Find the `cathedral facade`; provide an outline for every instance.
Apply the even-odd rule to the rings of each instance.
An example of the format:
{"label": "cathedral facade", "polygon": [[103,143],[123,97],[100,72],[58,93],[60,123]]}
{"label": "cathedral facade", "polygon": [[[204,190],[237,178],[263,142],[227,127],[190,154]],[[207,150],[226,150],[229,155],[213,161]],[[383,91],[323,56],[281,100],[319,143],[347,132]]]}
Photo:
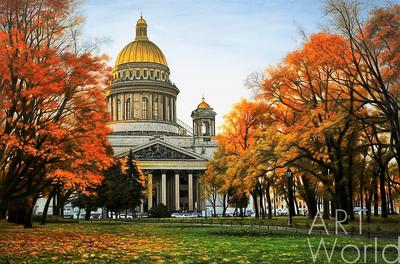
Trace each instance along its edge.
{"label": "cathedral facade", "polygon": [[162,203],[172,211],[186,210],[191,211],[198,211],[204,209],[204,202],[201,197],[200,186],[200,179],[206,168],[206,163],[211,157],[218,144],[212,139],[215,134],[215,118],[216,114],[203,98],[199,105],[192,111],[191,116],[193,121],[192,128],[180,121],[177,117],[177,98],[180,91],[170,79],[170,70],[162,50],[147,37],[147,22],[141,17],[137,22],[135,40],[124,47],[117,56],[112,73],[113,77],[112,85],[106,91],[111,119],[109,126],[113,131],[108,137],[116,157],[126,156],[132,150],[139,165],[147,176],[148,188],[147,196],[142,205],[142,211],[146,211],[158,204]]}

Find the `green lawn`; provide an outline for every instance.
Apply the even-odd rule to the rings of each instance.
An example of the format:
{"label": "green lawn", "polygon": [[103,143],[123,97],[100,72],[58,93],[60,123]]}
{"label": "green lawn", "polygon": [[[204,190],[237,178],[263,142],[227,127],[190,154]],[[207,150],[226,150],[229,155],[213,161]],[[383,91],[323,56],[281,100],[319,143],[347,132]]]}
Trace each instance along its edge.
{"label": "green lawn", "polygon": [[[220,217],[216,218],[165,218],[161,219],[153,218],[129,219],[120,219],[121,221],[125,221],[147,223],[193,223],[219,225],[238,225],[273,226],[288,227],[288,216],[278,216],[271,219],[239,218],[226,217],[224,218]],[[378,217],[371,217],[371,221],[367,223],[365,215],[361,224],[362,232],[366,237],[369,233],[371,237],[377,235],[380,236],[384,236],[395,237],[400,236],[400,215],[392,215],[385,219]],[[314,220],[304,216],[293,217],[293,227],[301,229],[309,230]],[[349,233],[359,234],[360,226],[359,216],[355,216],[355,221],[348,221],[350,222],[342,227]],[[334,233],[335,229],[335,218],[331,218],[328,220],[324,220],[325,223],[329,232]],[[315,224],[322,224],[321,220],[318,218]],[[314,230],[323,230],[323,227],[315,227]],[[342,230],[339,225],[339,231],[343,231]]]}
{"label": "green lawn", "polygon": [[[313,263],[308,243],[308,238],[315,252],[322,237],[278,231],[270,231],[262,227],[231,227],[192,225],[184,224],[123,223],[119,222],[108,223],[52,224],[44,226],[36,226],[32,229],[24,229],[18,226],[0,223],[0,263],[28,263],[198,263]],[[374,240],[339,236],[333,251],[332,263],[343,263],[341,256],[341,251],[347,244],[356,244],[360,249],[363,257],[363,245],[368,244],[374,245]],[[378,263],[385,263],[381,256],[383,248],[386,244],[398,245],[396,240],[378,240]],[[345,250],[344,256],[349,260],[353,260],[356,256],[354,248]],[[391,248],[385,253],[389,261],[397,257],[397,249]],[[330,254],[335,237],[323,237]],[[374,253],[372,248],[367,254],[367,263],[374,263]],[[320,255],[315,263],[328,263],[325,255]],[[363,263],[363,258],[357,263]]]}

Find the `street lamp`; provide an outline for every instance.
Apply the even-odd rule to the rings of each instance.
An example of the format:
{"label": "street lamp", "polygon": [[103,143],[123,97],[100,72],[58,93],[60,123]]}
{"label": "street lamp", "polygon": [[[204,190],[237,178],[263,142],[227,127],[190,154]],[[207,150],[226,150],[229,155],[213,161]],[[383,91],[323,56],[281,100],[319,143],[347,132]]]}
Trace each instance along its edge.
{"label": "street lamp", "polygon": [[288,211],[289,215],[288,226],[291,227],[293,226],[292,219],[292,213],[294,208],[293,207],[293,199],[292,186],[292,182],[293,172],[288,168],[285,174],[288,179],[288,196],[289,206]]}

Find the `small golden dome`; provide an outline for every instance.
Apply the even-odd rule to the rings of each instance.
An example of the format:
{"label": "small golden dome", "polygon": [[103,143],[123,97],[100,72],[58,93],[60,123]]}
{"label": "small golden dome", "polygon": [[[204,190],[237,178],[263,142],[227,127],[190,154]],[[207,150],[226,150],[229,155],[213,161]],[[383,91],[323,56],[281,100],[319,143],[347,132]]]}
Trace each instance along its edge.
{"label": "small golden dome", "polygon": [[144,18],[143,20],[142,14],[140,18],[137,22],[137,27],[139,25],[143,25],[147,26],[146,20]]}
{"label": "small golden dome", "polygon": [[210,108],[210,105],[209,104],[205,102],[205,99],[203,95],[202,101],[198,106],[197,108],[200,109],[206,109]]}
{"label": "small golden dome", "polygon": [[147,36],[147,24],[141,15],[141,18],[137,21],[136,30],[136,36],[135,40],[124,47],[118,55],[115,62],[115,67],[122,64],[126,63],[143,62],[156,63],[161,64],[167,66],[167,61],[163,53],[158,46],[149,40]]}

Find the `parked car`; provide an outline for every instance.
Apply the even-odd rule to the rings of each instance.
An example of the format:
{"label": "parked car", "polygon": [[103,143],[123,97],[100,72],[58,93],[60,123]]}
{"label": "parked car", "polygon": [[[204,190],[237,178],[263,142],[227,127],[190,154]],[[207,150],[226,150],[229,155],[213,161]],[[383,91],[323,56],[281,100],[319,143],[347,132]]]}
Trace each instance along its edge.
{"label": "parked car", "polygon": [[298,214],[301,215],[307,216],[306,215],[308,214],[308,210],[304,208],[299,208],[298,210]]}
{"label": "parked car", "polygon": [[246,209],[245,213],[245,217],[250,217],[255,216],[255,212],[251,209]]}
{"label": "parked car", "polygon": [[174,213],[170,216],[173,218],[197,218],[198,216],[198,214],[193,212],[187,212],[183,213],[177,212],[178,213]]}
{"label": "parked car", "polygon": [[354,207],[353,211],[354,213],[354,214],[358,215],[364,213],[362,214],[366,214],[368,210],[365,208],[358,207]]}
{"label": "parked car", "polygon": [[133,218],[132,214],[127,214],[127,215],[124,213],[123,213],[119,215],[119,218],[122,219],[133,219]]}
{"label": "parked car", "polygon": [[181,213],[177,212],[176,213],[172,213],[171,216],[173,218],[180,218],[181,217]]}
{"label": "parked car", "polygon": [[277,215],[288,215],[288,210],[285,208],[278,208],[276,211]]}

